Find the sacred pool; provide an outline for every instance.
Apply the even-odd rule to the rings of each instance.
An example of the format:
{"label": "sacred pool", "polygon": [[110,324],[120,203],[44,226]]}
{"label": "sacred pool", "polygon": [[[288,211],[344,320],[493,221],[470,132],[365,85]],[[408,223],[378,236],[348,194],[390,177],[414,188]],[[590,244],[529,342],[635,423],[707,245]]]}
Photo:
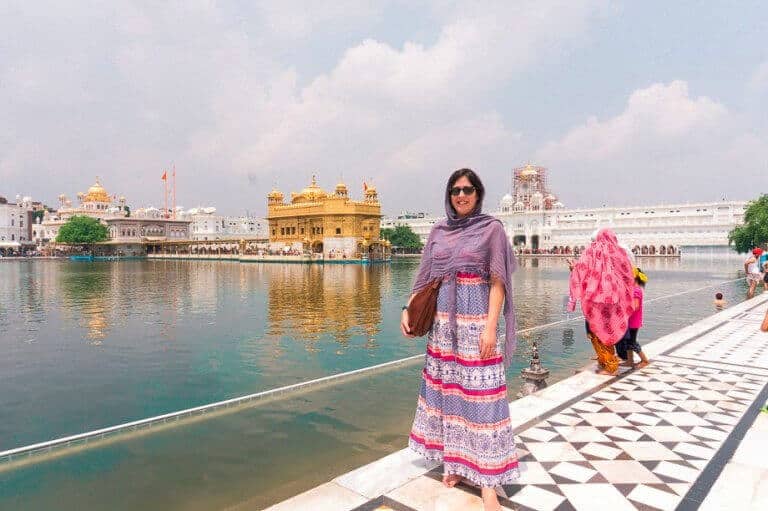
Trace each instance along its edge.
{"label": "sacred pool", "polygon": [[[416,360],[387,369],[368,372],[207,416],[128,434],[21,462],[0,463],[0,509],[260,509],[405,446],[418,390],[423,339],[402,339],[398,328],[401,305],[406,301],[418,260],[397,260],[390,265],[320,265],[252,264],[223,261],[144,260],[95,263],[43,260],[0,262],[0,410],[0,452],[11,449],[414,356]],[[529,343],[537,341],[544,366],[551,371],[550,384],[588,363],[591,350],[583,335],[583,322],[564,314],[568,272],[562,259],[525,259],[515,276],[515,306],[521,334],[516,358],[508,373],[510,399],[520,389],[520,370],[529,363]],[[714,313],[713,294],[721,290],[731,305],[744,299],[745,287],[739,276],[740,258],[648,259],[640,263],[649,276],[642,343]]]}

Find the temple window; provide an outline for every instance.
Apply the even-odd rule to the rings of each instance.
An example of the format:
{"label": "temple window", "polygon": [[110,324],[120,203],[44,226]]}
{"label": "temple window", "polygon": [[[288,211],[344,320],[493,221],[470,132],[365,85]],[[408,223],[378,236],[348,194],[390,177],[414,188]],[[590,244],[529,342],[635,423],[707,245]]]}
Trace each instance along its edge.
{"label": "temple window", "polygon": [[338,226],[335,230],[336,234],[339,235],[341,234],[341,228],[338,228]]}

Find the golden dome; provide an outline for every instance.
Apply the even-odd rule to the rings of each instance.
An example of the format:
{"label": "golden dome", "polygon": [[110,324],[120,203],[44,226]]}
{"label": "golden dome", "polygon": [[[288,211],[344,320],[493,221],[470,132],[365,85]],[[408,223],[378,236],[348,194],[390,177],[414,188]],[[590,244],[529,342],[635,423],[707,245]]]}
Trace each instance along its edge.
{"label": "golden dome", "polygon": [[111,203],[110,197],[106,190],[102,187],[97,178],[96,183],[88,189],[88,191],[83,198],[83,202],[92,202]]}
{"label": "golden dome", "polygon": [[346,193],[348,189],[347,188],[346,184],[342,182],[340,182],[336,185],[335,190],[338,193],[342,192]]}
{"label": "golden dome", "polygon": [[536,176],[538,173],[537,169],[532,165],[531,164],[527,164],[521,173],[521,176]]}
{"label": "golden dome", "polygon": [[324,190],[317,185],[315,177],[313,175],[311,184],[307,187],[297,194],[292,194],[294,203],[299,202],[314,202],[320,199],[326,198],[329,195]]}
{"label": "golden dome", "polygon": [[281,200],[283,199],[283,195],[280,191],[275,188],[275,189],[268,193],[267,198],[270,199],[277,199]]}

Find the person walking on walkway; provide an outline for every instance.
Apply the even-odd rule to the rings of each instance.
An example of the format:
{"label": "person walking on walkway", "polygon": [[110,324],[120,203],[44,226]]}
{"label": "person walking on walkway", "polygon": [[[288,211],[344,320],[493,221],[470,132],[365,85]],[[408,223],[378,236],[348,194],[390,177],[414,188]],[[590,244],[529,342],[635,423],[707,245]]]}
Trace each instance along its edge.
{"label": "person walking on walkway", "polygon": [[[515,322],[512,298],[512,274],[517,265],[511,246],[500,221],[481,212],[485,192],[482,182],[475,172],[469,169],[459,169],[450,176],[445,192],[446,219],[435,224],[427,240],[411,297],[436,279],[441,282],[437,297],[437,311],[427,337],[425,362],[415,416],[409,439],[409,447],[429,460],[441,460],[444,465],[443,483],[451,488],[464,479],[481,487],[485,511],[501,510],[494,487],[514,482],[518,476],[518,462],[509,412],[505,373],[515,350]],[[404,306],[400,328],[406,337],[412,337],[408,311]],[[503,309],[505,324],[505,340],[498,336],[498,320]]]}
{"label": "person walking on walkway", "polygon": [[[634,268],[635,284],[633,288],[633,299],[632,306],[634,311],[628,320],[628,337],[625,335],[624,348],[626,349],[627,361],[627,365],[634,368],[642,368],[648,365],[649,361],[642,348],[637,340],[639,330],[643,325],[643,311],[644,289],[648,279],[646,275],[638,267]],[[636,366],[634,360],[633,352],[638,354],[640,361]]]}
{"label": "person walking on walkway", "polygon": [[762,278],[761,270],[758,262],[763,251],[759,248],[754,248],[750,257],[746,258],[744,265],[746,276],[746,280],[749,287],[747,295],[747,298],[750,299],[754,297],[757,285],[761,282]]}
{"label": "person walking on walkway", "polygon": [[570,309],[574,309],[576,300],[580,300],[582,309],[586,322],[587,337],[592,343],[600,368],[598,373],[612,375],[617,374],[619,362],[614,346],[628,330],[628,320],[634,311],[632,294],[635,280],[632,265],[626,253],[619,245],[615,234],[609,229],[601,229],[595,239],[576,262],[572,264],[572,270],[570,278]]}

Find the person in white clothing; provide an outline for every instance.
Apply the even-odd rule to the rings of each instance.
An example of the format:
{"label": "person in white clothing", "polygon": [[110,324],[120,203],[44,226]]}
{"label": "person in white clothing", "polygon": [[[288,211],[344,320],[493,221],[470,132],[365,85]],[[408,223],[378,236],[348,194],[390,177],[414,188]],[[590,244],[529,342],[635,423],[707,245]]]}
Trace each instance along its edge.
{"label": "person in white clothing", "polygon": [[762,249],[758,248],[754,248],[750,257],[746,259],[744,265],[746,276],[746,280],[749,287],[747,297],[749,299],[753,298],[755,293],[756,288],[762,279],[762,273],[758,262],[760,257],[762,254]]}

